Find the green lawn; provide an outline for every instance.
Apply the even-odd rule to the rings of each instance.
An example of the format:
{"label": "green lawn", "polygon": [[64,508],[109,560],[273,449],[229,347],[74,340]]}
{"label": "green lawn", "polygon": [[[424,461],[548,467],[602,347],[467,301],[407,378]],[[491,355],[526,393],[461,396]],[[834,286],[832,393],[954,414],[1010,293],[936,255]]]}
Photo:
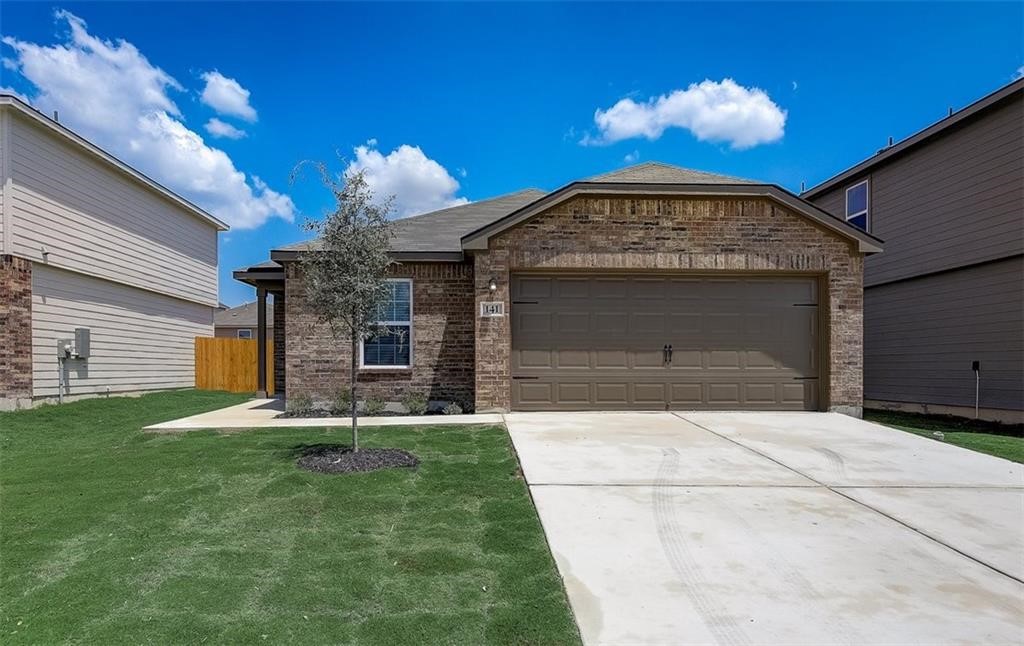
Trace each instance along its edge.
{"label": "green lawn", "polygon": [[945,435],[942,441],[969,449],[1014,461],[1024,464],[1024,429],[1019,425],[1006,425],[988,422],[961,419],[948,416],[928,415],[875,410],[866,410],[864,414],[865,419],[930,438],[935,439],[934,432],[939,431]]}
{"label": "green lawn", "polygon": [[293,466],[297,445],[348,442],[347,429],[279,429],[228,434],[197,432],[179,435],[144,434],[141,426],[240,402],[242,396],[181,390],[143,397],[88,401],[0,415],[0,640],[4,643],[129,643],[574,644],[580,642],[562,587],[504,429],[496,426],[446,426],[363,429],[364,446],[393,446],[410,450],[422,460],[418,469],[335,476],[302,472]]}

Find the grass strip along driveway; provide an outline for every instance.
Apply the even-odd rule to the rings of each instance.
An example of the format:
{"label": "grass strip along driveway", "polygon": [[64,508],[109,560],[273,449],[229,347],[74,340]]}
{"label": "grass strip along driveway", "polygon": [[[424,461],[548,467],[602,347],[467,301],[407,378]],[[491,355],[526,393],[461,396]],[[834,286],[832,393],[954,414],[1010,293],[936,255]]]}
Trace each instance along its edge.
{"label": "grass strip along driveway", "polygon": [[965,448],[1024,464],[1024,426],[956,418],[948,416],[919,414],[877,410],[866,410],[864,414],[865,419],[932,439],[938,439],[934,433],[938,432],[942,433],[942,441]]}
{"label": "grass strip along driveway", "polygon": [[563,590],[504,428],[494,426],[365,427],[361,436],[365,446],[406,448],[422,460],[418,468],[345,475],[325,475],[297,470],[294,459],[303,445],[349,442],[347,429],[277,429],[226,434],[204,431],[175,435],[142,434],[143,425],[238,403],[244,398],[222,393],[183,391],[141,397],[94,400],[0,415],[0,639],[5,643],[134,643],[571,644],[580,642]]}

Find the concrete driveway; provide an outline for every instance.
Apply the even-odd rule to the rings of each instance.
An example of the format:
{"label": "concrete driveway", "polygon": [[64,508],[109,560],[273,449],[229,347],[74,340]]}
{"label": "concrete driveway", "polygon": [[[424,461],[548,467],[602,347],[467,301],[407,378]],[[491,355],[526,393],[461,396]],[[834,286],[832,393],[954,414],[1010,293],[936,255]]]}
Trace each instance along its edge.
{"label": "concrete driveway", "polygon": [[516,413],[505,418],[586,644],[714,644],[1024,643],[1024,468],[1017,464],[840,415],[821,413]]}

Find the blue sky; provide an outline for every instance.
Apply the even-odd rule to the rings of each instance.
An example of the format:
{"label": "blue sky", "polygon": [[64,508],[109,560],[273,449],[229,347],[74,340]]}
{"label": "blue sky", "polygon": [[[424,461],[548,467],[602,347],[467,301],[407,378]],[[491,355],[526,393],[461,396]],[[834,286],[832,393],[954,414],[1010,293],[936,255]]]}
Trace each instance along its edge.
{"label": "blue sky", "polygon": [[[398,193],[405,212],[487,197],[531,186],[552,189],[574,179],[649,159],[774,182],[796,191],[803,180],[809,187],[878,150],[890,135],[900,139],[1010,81],[1024,65],[1024,3],[688,4],[363,4],[7,3],[0,10],[0,29],[5,38],[0,85],[24,95],[43,109],[60,108],[61,120],[170,187],[237,225],[221,239],[221,296],[230,305],[251,298],[251,290],[229,278],[231,269],[265,259],[269,248],[304,238],[299,221],[322,213],[330,199],[312,179],[292,185],[288,174],[301,159],[334,160],[336,151],[378,176],[378,189]],[[740,102],[740,117],[721,111],[723,102]]]}

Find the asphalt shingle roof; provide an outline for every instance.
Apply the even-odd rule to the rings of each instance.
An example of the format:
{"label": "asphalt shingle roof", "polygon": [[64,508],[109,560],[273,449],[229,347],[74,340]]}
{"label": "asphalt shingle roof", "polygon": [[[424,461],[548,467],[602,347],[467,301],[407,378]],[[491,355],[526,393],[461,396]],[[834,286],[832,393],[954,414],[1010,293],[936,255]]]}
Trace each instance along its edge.
{"label": "asphalt shingle roof", "polygon": [[[215,327],[250,327],[255,328],[257,325],[257,312],[256,301],[224,310],[216,311],[214,315],[214,323]],[[273,327],[272,317],[270,314],[271,307],[268,301],[268,305],[267,328]]]}
{"label": "asphalt shingle roof", "polygon": [[587,178],[580,181],[598,183],[629,183],[652,184],[761,184],[758,181],[711,173],[675,166],[658,162],[647,162]]}
{"label": "asphalt shingle roof", "polygon": [[[394,238],[391,249],[396,252],[462,252],[461,237],[495,221],[544,196],[545,192],[538,189],[527,189],[493,198],[440,210],[395,221],[393,225]],[[277,248],[284,251],[302,251],[314,248],[316,241],[307,241]]]}
{"label": "asphalt shingle roof", "polygon": [[[544,191],[532,188],[492,198],[394,221],[393,229],[395,235],[392,245],[393,252],[462,252],[461,238],[500,219],[549,194]],[[657,162],[646,162],[581,180],[583,182],[637,184],[760,184],[756,181],[704,172]],[[316,248],[317,241],[312,240],[279,247],[278,251],[304,251]]]}

